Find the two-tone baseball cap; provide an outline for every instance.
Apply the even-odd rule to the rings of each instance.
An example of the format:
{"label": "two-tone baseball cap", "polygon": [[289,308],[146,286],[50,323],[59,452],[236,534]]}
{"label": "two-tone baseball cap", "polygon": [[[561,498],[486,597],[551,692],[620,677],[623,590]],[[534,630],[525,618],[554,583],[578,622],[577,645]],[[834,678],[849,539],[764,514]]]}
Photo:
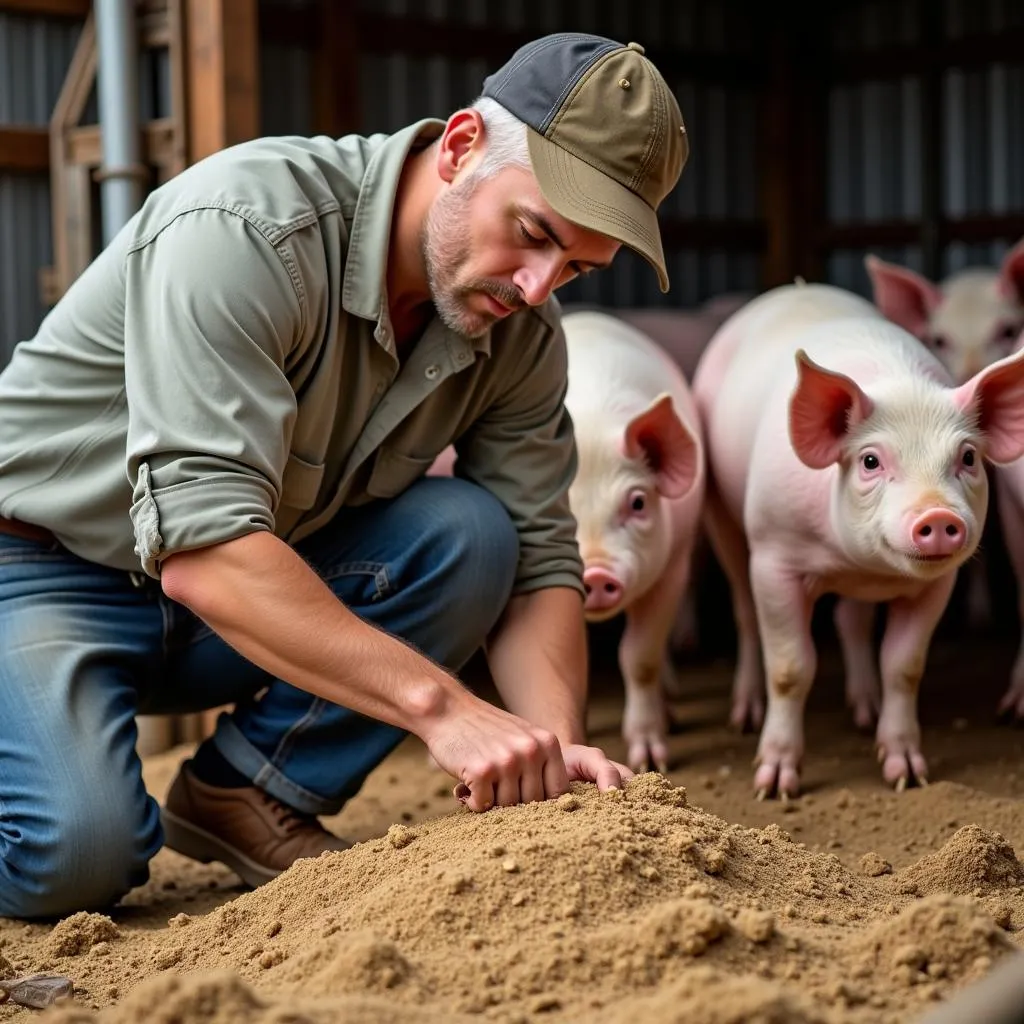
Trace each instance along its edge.
{"label": "two-tone baseball cap", "polygon": [[521,46],[506,64],[485,79],[482,91],[526,124],[530,159],[542,193],[553,209],[569,221],[616,239],[639,253],[656,269],[663,293],[669,288],[657,212],[660,204],[677,183],[690,151],[686,129],[676,100],[658,69],[645,55],[644,46],[635,42],[623,43],[586,33],[555,33]]}

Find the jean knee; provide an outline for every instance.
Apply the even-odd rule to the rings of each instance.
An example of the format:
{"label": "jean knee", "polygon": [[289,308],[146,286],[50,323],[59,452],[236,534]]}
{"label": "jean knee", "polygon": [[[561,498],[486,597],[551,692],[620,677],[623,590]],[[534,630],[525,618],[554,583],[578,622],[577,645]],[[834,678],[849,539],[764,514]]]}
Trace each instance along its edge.
{"label": "jean knee", "polygon": [[453,503],[447,527],[450,550],[456,561],[460,596],[480,607],[488,616],[500,614],[508,600],[515,577],[519,556],[518,534],[506,509],[491,493],[478,486],[458,481],[461,492]]}
{"label": "jean knee", "polygon": [[131,890],[149,879],[149,861],[162,843],[158,805],[146,795],[143,806],[127,798],[119,806],[116,801],[78,793],[71,799],[67,793],[59,803],[23,816],[21,822],[8,815],[0,816],[0,916],[29,919],[58,917],[81,911],[102,911],[110,908]]}

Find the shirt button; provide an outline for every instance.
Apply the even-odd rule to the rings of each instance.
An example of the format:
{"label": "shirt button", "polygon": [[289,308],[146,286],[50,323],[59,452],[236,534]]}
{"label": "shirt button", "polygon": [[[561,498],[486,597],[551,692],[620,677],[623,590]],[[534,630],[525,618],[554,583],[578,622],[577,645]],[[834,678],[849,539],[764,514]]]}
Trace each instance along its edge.
{"label": "shirt button", "polygon": [[466,363],[468,356],[467,352],[461,351],[456,354],[456,361],[459,363]]}
{"label": "shirt button", "polygon": [[440,372],[440,368],[437,364],[432,364],[426,368],[425,375],[428,380],[433,380],[437,378]]}

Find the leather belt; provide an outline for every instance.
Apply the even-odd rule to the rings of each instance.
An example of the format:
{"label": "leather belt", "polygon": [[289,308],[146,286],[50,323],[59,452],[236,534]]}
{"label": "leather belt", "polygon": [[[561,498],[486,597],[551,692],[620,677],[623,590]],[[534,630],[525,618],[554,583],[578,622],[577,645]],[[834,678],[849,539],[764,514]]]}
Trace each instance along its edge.
{"label": "leather belt", "polygon": [[47,528],[13,519],[0,516],[0,533],[2,533],[55,546],[58,542],[54,534]]}

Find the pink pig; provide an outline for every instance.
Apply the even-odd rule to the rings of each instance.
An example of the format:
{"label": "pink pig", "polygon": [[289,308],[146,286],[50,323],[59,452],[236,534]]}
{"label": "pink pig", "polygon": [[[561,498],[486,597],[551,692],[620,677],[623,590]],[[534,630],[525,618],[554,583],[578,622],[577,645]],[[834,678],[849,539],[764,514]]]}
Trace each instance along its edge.
{"label": "pink pig", "polygon": [[872,255],[866,256],[865,265],[872,284],[875,303],[888,318],[908,330],[931,348],[946,367],[957,384],[963,383],[986,366],[1010,353],[1017,338],[1024,328],[1024,239],[1007,252],[999,268],[970,267],[953,274],[938,284],[907,268],[888,263]]}
{"label": "pink pig", "polygon": [[[832,286],[799,284],[780,287],[761,295],[724,324],[710,344],[693,380],[708,457],[707,526],[731,586],[740,641],[733,701],[745,716],[760,701],[762,659],[769,701],[758,748],[754,785],[758,796],[797,794],[804,746],[803,707],[817,668],[810,626],[814,602],[826,592],[840,595],[838,622],[847,652],[851,625],[864,625],[862,610],[879,601],[890,605],[881,651],[882,705],[875,737],[885,780],[901,789],[910,778],[927,779],[915,702],[932,635],[949,599],[958,567],[976,550],[987,508],[989,483],[981,460],[1007,464],[1024,454],[1024,354],[1003,358],[956,387],[938,359],[905,330],[886,320],[872,303]],[[861,659],[846,663],[847,675],[875,671]]]}
{"label": "pink pig", "polygon": [[669,636],[689,580],[693,550],[700,523],[704,489],[704,457],[696,409],[684,375],[672,359],[644,333],[613,316],[598,312],[578,312],[563,316],[569,359],[569,385],[565,403],[573,420],[579,463],[568,497],[578,525],[577,538],[584,563],[585,615],[589,621],[603,621],[624,612],[627,624],[619,646],[619,663],[626,690],[623,730],[630,767],[642,772],[651,763],[663,772],[667,770],[667,712],[665,688],[674,690],[668,650]]}

